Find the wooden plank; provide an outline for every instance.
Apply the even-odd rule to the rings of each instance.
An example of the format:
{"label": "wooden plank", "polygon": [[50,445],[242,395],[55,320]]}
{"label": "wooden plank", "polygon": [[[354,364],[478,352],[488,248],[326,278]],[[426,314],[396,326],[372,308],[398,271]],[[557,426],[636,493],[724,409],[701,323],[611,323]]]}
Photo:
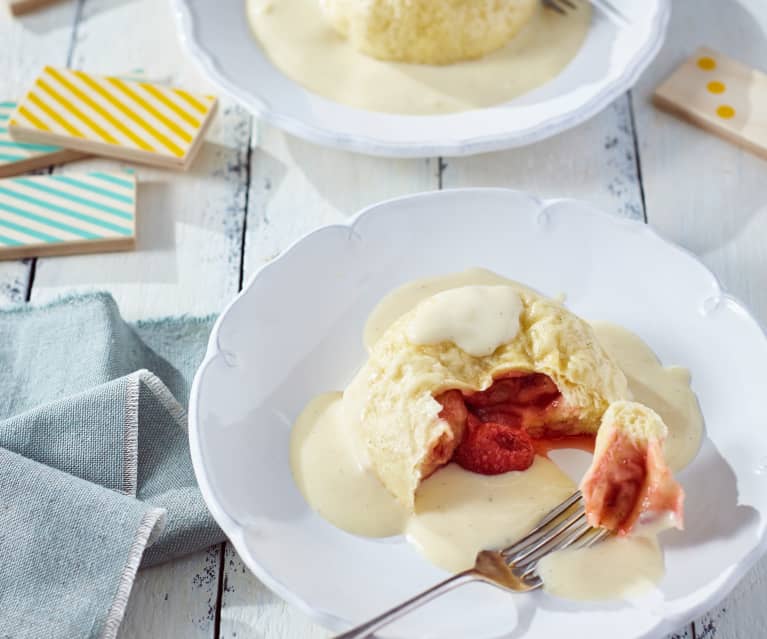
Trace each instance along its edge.
{"label": "wooden plank", "polygon": [[245,566],[231,545],[226,543],[221,616],[220,639],[233,639],[255,637],[266,639],[295,638],[308,639],[326,639],[332,634],[314,622],[273,593],[256,578]]}
{"label": "wooden plank", "polygon": [[[32,294],[33,301],[46,301],[68,292],[98,289],[111,291],[127,319],[188,313],[205,314],[217,311],[237,292],[240,274],[240,257],[246,193],[250,116],[224,99],[191,171],[182,174],[149,167],[138,167],[138,240],[134,253],[47,258],[38,259]],[[85,3],[72,60],[74,67],[96,72],[123,74],[141,68],[149,79],[160,78],[192,90],[213,92],[178,46],[170,4],[144,0],[127,3],[96,0]],[[139,574],[121,630],[122,637],[184,637],[190,639],[213,639],[215,631],[220,560],[220,546]],[[77,170],[116,168],[124,164],[96,159],[78,163]]]}
{"label": "wooden plank", "polygon": [[266,262],[274,258],[287,246],[304,234],[320,226],[343,221],[362,208],[388,198],[438,187],[437,161],[433,159],[395,160],[357,155],[320,147],[286,135],[268,126],[258,129],[251,165],[251,181],[248,210],[245,258],[245,278]]}
{"label": "wooden plank", "polygon": [[[74,2],[53,7],[37,15],[30,15],[22,21],[12,18],[8,11],[0,11],[0,40],[2,47],[0,54],[3,72],[0,76],[0,101],[12,101],[18,97],[42,64],[53,61],[62,64],[66,62],[73,30],[76,7]],[[31,271],[31,261],[0,262],[0,305],[23,302],[26,297]]]}
{"label": "wooden plank", "polygon": [[218,587],[221,553],[223,548],[222,544],[172,563],[139,571],[126,611],[125,617],[119,632],[120,639],[153,639],[183,637],[215,637],[214,628],[218,596]]}
{"label": "wooden plank", "polygon": [[[764,184],[767,163],[748,152],[656,109],[649,103],[652,92],[679,64],[702,44],[755,67],[763,68],[767,57],[767,18],[762,0],[687,0],[675,3],[667,41],[658,58],[642,78],[633,94],[644,188],[649,223],[662,234],[697,254],[720,279],[726,289],[742,299],[763,323],[767,324],[767,200]],[[748,639],[767,636],[767,608],[763,605],[767,590],[767,560],[762,560],[726,600],[695,624],[696,639]]]}
{"label": "wooden plank", "polygon": [[558,136],[524,148],[463,158],[446,158],[442,174],[442,188],[478,186],[504,187],[531,191],[543,197],[571,197],[584,200],[597,207],[624,217],[643,219],[643,211],[634,150],[633,132],[627,96],[622,96],[599,115],[582,125]]}
{"label": "wooden plank", "polygon": [[14,262],[0,262],[0,307],[13,305],[24,302],[26,298],[31,270],[30,260]]}
{"label": "wooden plank", "polygon": [[[396,160],[366,157],[319,147],[286,135],[269,127],[263,126],[258,129],[257,144],[251,157],[251,184],[249,193],[244,274],[246,279],[258,268],[275,257],[298,237],[322,225],[342,221],[363,207],[387,198],[438,188],[437,160]],[[274,595],[249,572],[231,547],[227,545],[221,615],[220,637],[230,639],[237,637],[298,637],[309,639],[326,637],[330,634]]]}

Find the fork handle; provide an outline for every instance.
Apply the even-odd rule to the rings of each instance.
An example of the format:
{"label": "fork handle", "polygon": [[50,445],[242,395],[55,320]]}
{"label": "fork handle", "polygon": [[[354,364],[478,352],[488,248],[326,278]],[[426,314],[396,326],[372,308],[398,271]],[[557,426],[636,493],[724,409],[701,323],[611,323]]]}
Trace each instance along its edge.
{"label": "fork handle", "polygon": [[441,595],[463,584],[476,580],[477,576],[474,570],[469,570],[456,574],[407,600],[397,606],[366,622],[342,634],[338,635],[333,639],[363,639],[370,636],[374,632]]}

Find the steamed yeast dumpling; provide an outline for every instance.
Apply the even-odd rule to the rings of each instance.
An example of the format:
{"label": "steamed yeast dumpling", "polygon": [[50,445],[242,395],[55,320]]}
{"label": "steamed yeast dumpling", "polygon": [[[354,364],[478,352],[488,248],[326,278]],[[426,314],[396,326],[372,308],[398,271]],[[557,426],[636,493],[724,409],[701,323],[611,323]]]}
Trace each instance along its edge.
{"label": "steamed yeast dumpling", "polygon": [[507,44],[532,19],[540,0],[320,0],[323,11],[331,25],[349,40],[355,48],[368,55],[383,60],[427,64],[446,64],[478,58]]}

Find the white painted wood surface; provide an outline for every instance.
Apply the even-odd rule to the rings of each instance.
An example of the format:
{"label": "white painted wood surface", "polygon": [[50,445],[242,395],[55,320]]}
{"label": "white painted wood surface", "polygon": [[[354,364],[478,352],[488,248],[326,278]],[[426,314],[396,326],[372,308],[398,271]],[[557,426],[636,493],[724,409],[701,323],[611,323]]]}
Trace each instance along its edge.
{"label": "white painted wood surface", "polygon": [[[23,19],[12,19],[6,9],[0,5],[0,69],[0,101],[15,101],[26,88],[27,84],[44,63],[66,64],[73,33],[76,11],[74,2],[52,7],[44,12],[28,16]],[[31,268],[31,261],[0,261],[0,304],[23,302],[26,298]]]}
{"label": "white painted wood surface", "polygon": [[643,216],[641,193],[638,179],[632,126],[627,96],[618,99],[604,111],[588,122],[559,136],[525,148],[464,158],[448,158],[443,161],[442,188],[478,186],[494,186],[532,191],[544,197],[571,197],[585,200],[600,208],[620,216],[641,220]]}
{"label": "white painted wood surface", "polygon": [[[529,148],[462,159],[386,160],[356,156],[315,146],[254,123],[251,117],[224,99],[206,144],[189,175],[141,167],[139,249],[133,254],[38,259],[30,299],[44,301],[67,292],[98,289],[111,291],[128,318],[217,312],[247,277],[304,233],[323,224],[341,221],[361,207],[386,198],[427,189],[488,185],[533,190],[545,196],[579,197],[615,214],[648,221],[661,232],[702,256],[730,290],[741,297],[767,322],[767,210],[766,163],[653,109],[648,103],[649,92],[685,55],[703,43],[755,64],[767,60],[767,11],[762,0],[677,0],[668,45],[631,96],[623,96],[596,118],[572,131]],[[43,63],[65,64],[71,51],[71,65],[93,71],[126,73],[142,68],[149,77],[205,90],[206,84],[177,45],[167,4],[154,0],[70,0],[15,22],[0,12],[0,56],[5,72],[0,78],[0,99],[21,90]],[[219,548],[140,573],[120,635],[125,638],[321,638],[329,634],[275,596],[249,574],[231,547]],[[767,636],[767,608],[761,602],[767,592],[767,563],[761,563],[724,603],[690,628],[681,628],[675,639],[756,639]],[[0,304],[25,300],[32,266],[27,262],[0,262]],[[104,161],[92,160],[79,166],[105,166]]]}
{"label": "white painted wood surface", "polygon": [[[763,0],[689,0],[676,3],[666,44],[655,63],[646,72],[634,91],[634,104],[648,222],[662,234],[697,254],[719,278],[725,289],[742,299],[767,326],[767,161],[656,109],[650,103],[651,92],[673,69],[702,44],[767,71],[767,6]],[[767,636],[767,560],[762,560],[726,600],[711,613],[695,623],[695,639],[760,639]]]}

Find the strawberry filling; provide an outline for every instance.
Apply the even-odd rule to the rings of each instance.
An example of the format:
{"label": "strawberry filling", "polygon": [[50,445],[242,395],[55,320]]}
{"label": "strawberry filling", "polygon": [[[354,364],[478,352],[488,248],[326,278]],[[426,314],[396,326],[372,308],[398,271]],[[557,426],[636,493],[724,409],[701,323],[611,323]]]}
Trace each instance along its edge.
{"label": "strawberry filling", "polygon": [[518,428],[535,429],[544,427],[550,414],[556,409],[561,399],[561,395],[555,384],[548,376],[539,373],[511,372],[498,379],[486,390],[467,394],[464,399],[469,409],[482,421],[499,423]]}
{"label": "strawberry filling", "polygon": [[489,388],[483,391],[466,393],[456,390],[447,391],[434,398],[443,406],[439,416],[450,424],[458,444],[452,455],[452,460],[467,470],[481,474],[492,475],[527,469],[532,465],[536,453],[544,455],[554,448],[571,447],[584,447],[593,451],[593,437],[572,436],[573,426],[564,419],[561,394],[552,380],[544,374],[519,371],[512,371],[495,380]]}
{"label": "strawberry filling", "polygon": [[646,480],[646,451],[641,449],[627,437],[616,433],[591,473],[589,479],[582,488],[590,519],[611,530],[628,531],[633,525],[637,512],[637,506],[641,492]]}
{"label": "strawberry filling", "polygon": [[587,516],[591,525],[604,527],[624,535],[630,533],[637,523],[651,523],[664,514],[671,515],[674,525],[682,527],[684,493],[673,477],[663,458],[662,445],[656,440],[651,441],[645,446],[640,446],[621,433],[616,432],[595,465],[589,472],[582,485]]}

